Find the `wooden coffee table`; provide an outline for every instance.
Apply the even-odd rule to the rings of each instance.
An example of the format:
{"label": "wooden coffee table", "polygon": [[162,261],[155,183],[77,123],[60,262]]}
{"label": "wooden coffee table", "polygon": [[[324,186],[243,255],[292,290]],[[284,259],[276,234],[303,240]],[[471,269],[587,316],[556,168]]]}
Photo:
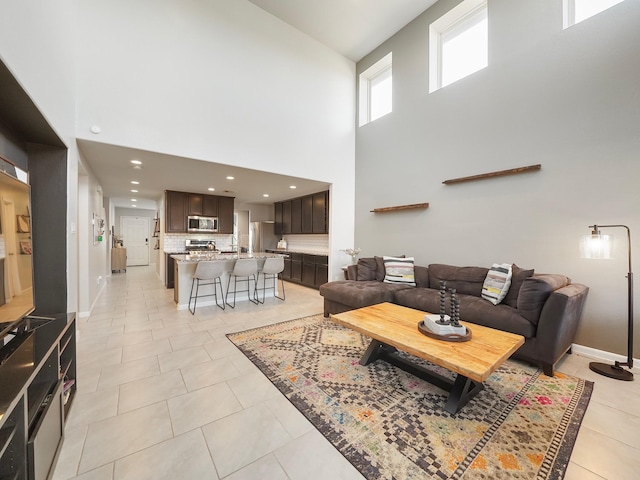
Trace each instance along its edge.
{"label": "wooden coffee table", "polygon": [[[445,408],[447,412],[455,414],[472,398],[482,390],[484,381],[513,353],[525,342],[523,336],[469,323],[460,322],[472,331],[472,339],[466,342],[448,342],[431,338],[419,332],[418,323],[424,319],[425,312],[389,303],[383,303],[338,314],[332,314],[331,318],[338,323],[372,338],[371,342],[360,361],[360,365],[366,365],[378,359],[382,359],[449,392],[449,396]],[[397,349],[445,368],[457,374],[455,380],[442,376],[398,355]]]}

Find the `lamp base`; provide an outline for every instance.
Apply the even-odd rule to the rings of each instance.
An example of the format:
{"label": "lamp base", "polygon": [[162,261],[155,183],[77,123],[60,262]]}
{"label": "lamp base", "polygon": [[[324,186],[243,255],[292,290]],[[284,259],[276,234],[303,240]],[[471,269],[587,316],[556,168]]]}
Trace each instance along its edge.
{"label": "lamp base", "polygon": [[626,381],[634,381],[634,375],[628,370],[626,370],[619,366],[596,362],[591,362],[589,365],[589,369],[597,373],[614,379]]}

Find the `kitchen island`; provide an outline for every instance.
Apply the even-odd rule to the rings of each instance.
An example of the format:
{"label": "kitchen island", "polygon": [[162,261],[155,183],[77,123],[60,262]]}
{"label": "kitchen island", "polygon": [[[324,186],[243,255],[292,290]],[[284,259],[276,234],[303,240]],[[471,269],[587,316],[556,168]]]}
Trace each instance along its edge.
{"label": "kitchen island", "polygon": [[[224,266],[224,273],[220,279],[225,290],[225,299],[227,286],[229,279],[229,272],[233,271],[237,259],[250,258],[257,258],[258,269],[262,268],[267,258],[285,257],[287,256],[279,253],[260,252],[246,253],[226,253],[208,252],[193,255],[183,254],[175,254],[170,256],[175,260],[174,293],[174,300],[177,304],[178,309],[184,309],[188,308],[193,276],[197,265],[201,261],[211,261],[222,262]],[[198,298],[197,306],[215,305],[215,297]],[[199,296],[213,294],[213,285],[200,286]],[[237,302],[249,300],[246,291],[242,292],[238,291],[236,298]],[[259,295],[262,296],[260,289],[264,287],[262,275],[258,282]],[[247,288],[245,281],[238,285],[239,290]],[[233,294],[234,282],[232,281],[229,287],[229,293]],[[273,296],[273,290],[269,290],[266,296]],[[270,281],[267,286],[271,286]],[[219,297],[219,302],[223,301]],[[276,292],[278,292],[276,283]]]}

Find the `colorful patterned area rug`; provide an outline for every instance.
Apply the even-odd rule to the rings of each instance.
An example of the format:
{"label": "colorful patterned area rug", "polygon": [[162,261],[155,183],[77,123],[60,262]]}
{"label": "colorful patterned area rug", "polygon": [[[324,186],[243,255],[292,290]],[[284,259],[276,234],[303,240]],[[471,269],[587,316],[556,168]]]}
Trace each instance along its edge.
{"label": "colorful patterned area rug", "polygon": [[[448,393],[432,385],[379,360],[365,367],[358,362],[371,340],[318,315],[228,335],[230,339],[355,467],[368,479],[563,479],[579,428],[591,395],[593,383],[561,374],[549,378],[539,370],[524,363],[508,360],[485,383],[485,388],[454,416],[443,409]],[[424,361],[423,364],[443,375],[447,371]]]}

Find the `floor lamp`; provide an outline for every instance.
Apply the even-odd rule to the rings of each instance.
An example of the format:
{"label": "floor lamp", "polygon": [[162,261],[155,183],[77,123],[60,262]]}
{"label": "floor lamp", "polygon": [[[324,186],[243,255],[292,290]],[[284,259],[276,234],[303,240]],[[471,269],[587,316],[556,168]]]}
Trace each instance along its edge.
{"label": "floor lamp", "polygon": [[628,272],[627,276],[628,282],[628,345],[627,362],[622,363],[617,361],[613,365],[597,362],[591,362],[588,367],[595,372],[608,377],[620,380],[630,381],[634,380],[633,373],[623,367],[633,368],[633,279],[631,257],[631,238],[629,226],[624,225],[594,225],[588,227],[592,229],[591,235],[584,235],[581,241],[581,255],[583,258],[606,259],[612,258],[613,235],[605,235],[600,232],[600,228],[624,228],[627,230],[628,246]]}

